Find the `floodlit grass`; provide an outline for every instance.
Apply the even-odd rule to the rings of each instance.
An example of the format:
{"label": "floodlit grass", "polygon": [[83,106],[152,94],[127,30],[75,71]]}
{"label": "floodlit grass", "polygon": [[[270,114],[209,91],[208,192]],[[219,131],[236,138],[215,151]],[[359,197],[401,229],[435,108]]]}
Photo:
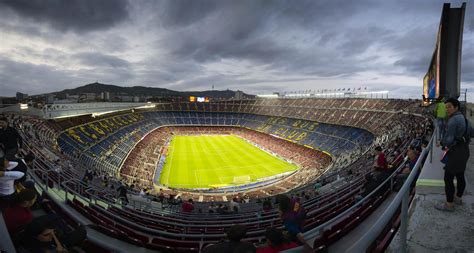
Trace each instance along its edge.
{"label": "floodlit grass", "polygon": [[234,185],[234,177],[250,177],[250,182],[254,182],[258,179],[296,170],[297,166],[272,155],[258,148],[237,136],[229,135],[202,135],[200,136],[174,136],[171,141],[164,167],[161,174],[160,183],[169,187],[186,188],[207,188]]}

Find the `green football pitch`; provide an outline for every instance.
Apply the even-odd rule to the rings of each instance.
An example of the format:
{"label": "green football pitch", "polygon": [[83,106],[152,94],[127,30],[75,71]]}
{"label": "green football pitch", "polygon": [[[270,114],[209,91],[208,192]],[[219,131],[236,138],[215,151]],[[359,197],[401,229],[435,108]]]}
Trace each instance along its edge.
{"label": "green football pitch", "polygon": [[258,179],[296,170],[297,166],[270,154],[258,148],[237,136],[229,135],[201,135],[199,136],[174,136],[169,146],[168,153],[160,178],[160,183],[169,187],[180,188],[206,188],[221,187],[245,183],[254,182]]}

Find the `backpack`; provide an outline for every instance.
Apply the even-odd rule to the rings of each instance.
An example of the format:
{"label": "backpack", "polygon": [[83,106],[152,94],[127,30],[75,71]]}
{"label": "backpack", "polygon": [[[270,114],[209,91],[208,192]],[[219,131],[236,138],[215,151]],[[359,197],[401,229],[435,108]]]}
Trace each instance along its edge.
{"label": "backpack", "polygon": [[467,126],[466,133],[466,138],[468,142],[466,143],[470,143],[470,138],[474,137],[474,128],[473,128],[471,123],[465,116],[466,126]]}
{"label": "backpack", "polygon": [[465,122],[465,131],[463,135],[462,140],[458,141],[461,143],[469,144],[470,143],[470,139],[474,134],[474,130],[468,119],[464,116]]}
{"label": "backpack", "polygon": [[474,136],[474,129],[473,129],[471,124],[467,118],[463,115],[465,123],[465,130],[462,136],[460,137],[455,137],[454,142],[452,145],[447,148],[449,149],[459,144],[460,145],[465,144],[469,145],[471,136]]}

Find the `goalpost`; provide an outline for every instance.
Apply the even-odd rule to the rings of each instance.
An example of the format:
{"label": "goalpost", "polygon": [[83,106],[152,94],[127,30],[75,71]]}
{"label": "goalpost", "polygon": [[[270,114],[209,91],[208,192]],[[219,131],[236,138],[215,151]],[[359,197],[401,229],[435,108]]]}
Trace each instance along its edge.
{"label": "goalpost", "polygon": [[242,184],[249,183],[251,179],[249,175],[245,175],[241,176],[234,176],[233,179],[233,184]]}

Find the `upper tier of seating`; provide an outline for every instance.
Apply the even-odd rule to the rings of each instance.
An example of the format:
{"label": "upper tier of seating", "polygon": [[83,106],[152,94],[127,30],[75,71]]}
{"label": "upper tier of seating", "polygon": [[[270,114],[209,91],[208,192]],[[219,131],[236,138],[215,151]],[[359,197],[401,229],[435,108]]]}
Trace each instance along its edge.
{"label": "upper tier of seating", "polygon": [[[114,117],[115,121],[121,122],[120,127],[109,127],[111,120],[106,119],[78,126],[65,131],[58,137],[58,144],[65,153],[80,159],[85,166],[112,174],[116,174],[128,153],[140,139],[153,129],[162,126],[174,125],[225,126],[236,126],[243,127],[280,137],[299,144],[309,146],[319,150],[327,151],[334,156],[355,150],[361,150],[367,147],[373,140],[373,135],[365,130],[351,127],[336,125],[331,125],[304,120],[248,114],[228,113],[182,112],[145,112],[136,116],[127,114]],[[135,121],[126,119],[138,119]]]}
{"label": "upper tier of seating", "polygon": [[[134,144],[158,125],[178,125],[178,121],[183,125],[192,125],[196,122],[200,125],[238,125],[295,141],[297,144],[316,143],[312,138],[326,138],[336,141],[342,139],[347,143],[352,143],[352,150],[372,142],[374,137],[366,131],[349,127],[338,126],[334,129],[320,122],[341,123],[361,127],[362,121],[358,119],[346,120],[347,114],[364,115],[373,121],[361,128],[366,129],[385,124],[389,126],[391,131],[377,131],[375,142],[383,146],[391,163],[395,165],[399,164],[408,144],[413,139],[418,138],[424,134],[423,121],[416,117],[397,113],[371,110],[386,106],[391,110],[398,108],[393,103],[361,100],[340,100],[341,107],[362,108],[358,110],[348,110],[344,117],[340,112],[344,109],[332,109],[332,114],[325,114],[327,118],[316,123],[302,118],[300,114],[295,114],[290,117],[281,115],[275,116],[253,114],[258,112],[264,114],[268,108],[276,107],[275,102],[262,101],[249,103],[242,107],[245,102],[239,101],[241,113],[225,112],[214,112],[222,109],[221,104],[212,105],[187,104],[203,111],[175,111],[173,107],[187,103],[162,105],[163,109],[168,106],[167,111],[139,113],[143,116],[136,121],[125,124],[103,136],[93,139],[96,129],[88,128],[87,124],[82,126],[89,135],[82,133],[77,135],[92,140],[92,146],[76,144],[76,138],[63,133],[57,141],[69,156],[96,158],[104,156],[107,164],[114,168],[127,151],[132,149]],[[195,212],[190,214],[153,210],[153,212],[124,208],[112,203],[105,209],[95,201],[87,199],[93,191],[82,188],[76,168],[66,168],[59,174],[49,168],[39,164],[43,161],[39,159],[35,164],[44,168],[48,177],[41,177],[48,185],[57,187],[62,181],[62,187],[68,187],[68,191],[75,194],[68,203],[95,224],[94,228],[104,233],[137,245],[160,250],[174,249],[178,251],[195,251],[222,238],[224,228],[236,223],[245,223],[250,232],[246,241],[262,241],[265,229],[270,226],[282,226],[275,208],[266,213],[261,210],[261,206],[253,201],[238,214],[221,215]],[[363,185],[365,173],[371,170],[372,161],[368,160],[368,156],[358,156],[351,165],[320,181],[327,186],[337,184],[316,196],[313,191],[302,203],[309,212],[305,225],[305,231],[312,229],[340,213],[355,203],[355,197]],[[388,194],[386,190],[363,203],[340,222],[331,224],[325,229],[322,242],[327,245],[360,223],[383,199]],[[288,100],[285,104],[279,105],[279,109],[289,112],[284,106],[301,108],[303,115],[309,115],[304,100]],[[109,189],[95,192],[94,199],[113,201],[114,192]],[[293,193],[309,192],[313,188],[313,184],[293,189]],[[329,107],[334,107],[339,104],[327,101],[323,102]],[[328,145],[326,140],[322,145],[330,150],[335,144]],[[199,207],[206,211],[207,203],[200,203]],[[391,142],[396,138],[400,138],[400,143]],[[205,111],[207,105],[214,113]],[[287,131],[280,131],[279,127],[286,127]],[[124,114],[115,117],[129,117]],[[344,155],[343,151],[334,154]],[[83,132],[78,126],[75,130]],[[412,105],[404,101],[405,106]],[[118,156],[110,159],[106,156]],[[311,130],[311,123],[316,127]],[[292,131],[298,132],[293,136]]]}

